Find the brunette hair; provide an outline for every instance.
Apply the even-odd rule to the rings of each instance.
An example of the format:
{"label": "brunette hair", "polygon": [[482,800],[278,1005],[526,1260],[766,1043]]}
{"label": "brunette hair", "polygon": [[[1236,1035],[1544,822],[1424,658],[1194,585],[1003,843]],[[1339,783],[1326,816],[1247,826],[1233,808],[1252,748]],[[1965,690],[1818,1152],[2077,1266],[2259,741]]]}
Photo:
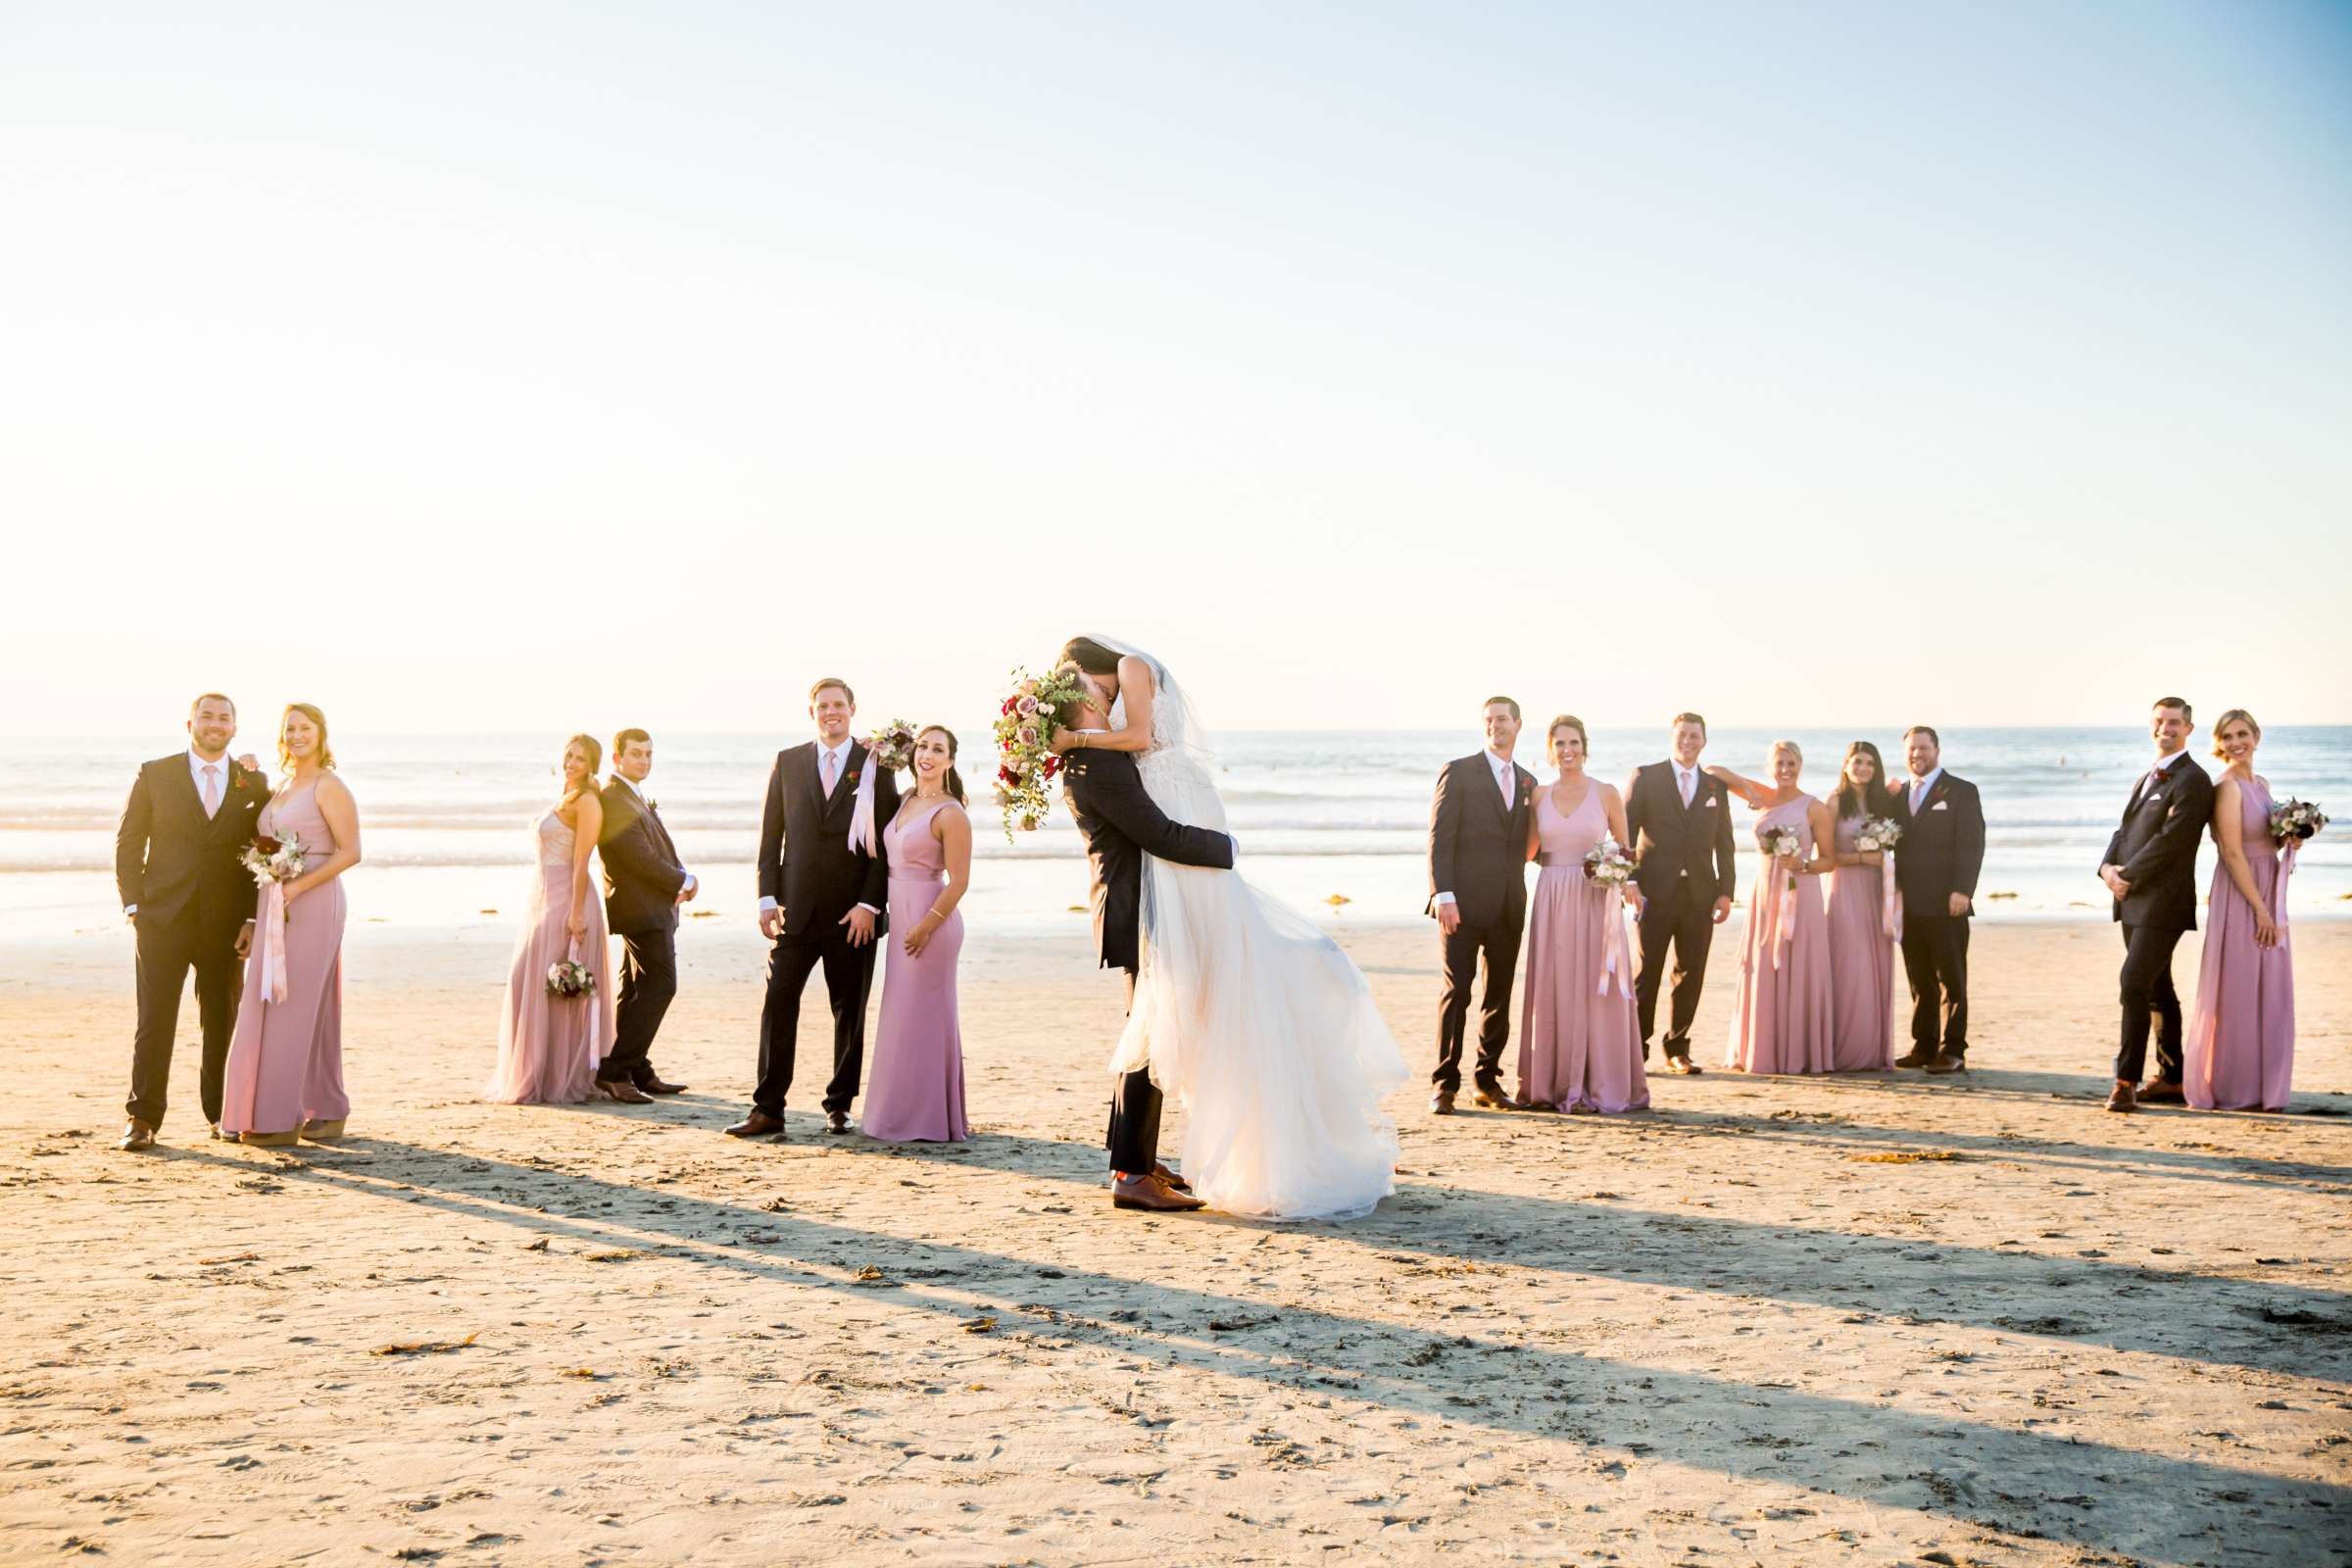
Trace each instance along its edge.
{"label": "brunette hair", "polygon": [[1088,674],[1099,676],[1116,676],[1120,655],[1091,637],[1079,636],[1066,641],[1056,658],[1056,667],[1069,666]]}
{"label": "brunette hair", "polygon": [[1547,752],[1558,730],[1563,727],[1573,728],[1583,743],[1589,758],[1590,750],[1590,741],[1584,722],[1577,716],[1561,712],[1551,719],[1545,729],[1545,739]]}
{"label": "brunette hair", "polygon": [[197,696],[191,703],[189,711],[191,716],[208,701],[217,701],[229,707],[233,716],[236,710],[236,704],[225,694],[218,692],[205,692]]}
{"label": "brunette hair", "polygon": [[279,729],[278,754],[281,767],[291,767],[291,759],[285,748],[283,737],[284,722],[286,717],[298,712],[306,716],[318,730],[318,762],[322,769],[335,769],[336,762],[328,741],[328,727],[326,717],[318,707],[310,703],[297,702],[287,704],[281,714]]}
{"label": "brunette hair", "polygon": [[1489,697],[1482,706],[1482,710],[1498,704],[1507,707],[1515,723],[1523,720],[1520,706],[1514,699],[1507,696],[1497,695]]}
{"label": "brunette hair", "polygon": [[1707,723],[1702,715],[1694,711],[1686,710],[1675,714],[1669,725],[1678,725],[1686,722],[1694,723],[1701,729],[1703,738],[1707,732]]}
{"label": "brunette hair", "polygon": [[634,726],[616,731],[612,740],[612,754],[616,762],[632,742],[644,742],[650,744],[651,736],[646,730]]}
{"label": "brunette hair", "polygon": [[1912,735],[1925,734],[1940,753],[1940,740],[1936,730],[1931,726],[1923,724],[1915,724],[1904,732],[1903,739],[1907,742]]}
{"label": "brunette hair", "polygon": [[[1852,816],[1888,817],[1893,814],[1893,798],[1886,783],[1886,768],[1878,747],[1867,740],[1856,740],[1849,745],[1841,761],[1838,787],[1832,800],[1834,818],[1841,819]],[[1858,792],[1846,771],[1846,765],[1856,755],[1867,755],[1874,763],[1874,776]]]}
{"label": "brunette hair", "polygon": [[836,688],[841,689],[854,709],[856,702],[855,693],[846,681],[838,677],[828,676],[819,679],[810,686],[808,693],[808,700],[812,706],[820,693],[827,688]]}
{"label": "brunette hair", "polygon": [[2177,696],[2165,696],[2158,699],[2151,705],[2151,709],[2168,708],[2179,710],[2184,723],[2193,723],[2193,711],[2187,700]]}
{"label": "brunette hair", "polygon": [[586,756],[588,764],[585,778],[581,784],[567,790],[560,805],[568,806],[581,795],[595,789],[595,775],[602,765],[603,750],[600,742],[593,736],[583,732],[569,737],[564,748],[567,753],[574,745],[582,748]]}
{"label": "brunette hair", "polygon": [[2227,759],[2221,744],[2223,732],[2233,722],[2241,720],[2251,728],[2257,741],[2261,739],[2262,730],[2260,724],[2248,710],[2241,708],[2233,708],[2223,712],[2217,720],[2212,731],[2214,743],[2212,755],[2218,759]]}
{"label": "brunette hair", "polygon": [[958,743],[955,734],[941,724],[926,724],[917,729],[915,738],[918,743],[925,735],[936,733],[946,738],[951,759],[944,780],[945,792],[960,806],[968,806],[965,788],[954,761],[958,750]]}

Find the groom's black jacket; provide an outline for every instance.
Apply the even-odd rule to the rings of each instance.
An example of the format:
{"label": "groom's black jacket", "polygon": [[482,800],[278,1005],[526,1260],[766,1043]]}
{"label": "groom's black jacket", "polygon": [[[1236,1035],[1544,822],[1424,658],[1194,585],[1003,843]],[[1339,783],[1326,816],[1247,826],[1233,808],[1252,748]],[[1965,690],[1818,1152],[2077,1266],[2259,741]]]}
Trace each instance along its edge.
{"label": "groom's black jacket", "polygon": [[[887,866],[883,856],[850,848],[848,837],[854,814],[856,789],[868,750],[860,740],[848,751],[844,771],[829,799],[823,791],[815,742],[779,752],[767,782],[759,854],[758,886],[760,897],[775,899],[784,915],[783,943],[823,941],[858,903],[876,910],[875,935],[887,932]],[[899,798],[894,772],[879,769],[874,803],[876,839],[896,812]]]}
{"label": "groom's black jacket", "polygon": [[270,792],[261,774],[230,761],[225,792],[215,816],[207,818],[190,770],[186,750],[143,763],[128,796],[116,839],[116,872],[122,905],[138,906],[140,925],[156,930],[171,923],[192,906],[205,930],[231,942],[242,923],[255,917],[258,890],[254,878],[240,863],[239,855],[255,836],[255,822]]}
{"label": "groom's black jacket", "polygon": [[666,829],[656,812],[625,781],[614,775],[600,792],[604,812],[599,844],[609,928],[619,937],[673,930],[680,924],[676,897],[688,877]]}
{"label": "groom's black jacket", "polygon": [[1063,773],[1065,792],[1088,849],[1092,881],[1091,899],[1102,966],[1133,970],[1139,965],[1139,927],[1142,860],[1146,854],[1179,864],[1226,869],[1234,866],[1233,841],[1221,831],[1172,822],[1148,796],[1132,753],[1081,749],[1067,757]]}
{"label": "groom's black jacket", "polygon": [[2106,850],[2104,861],[2117,866],[2132,889],[2127,899],[2113,902],[2113,918],[2130,926],[2178,931],[2196,930],[2197,892],[2194,875],[2198,849],[2212,818],[2215,790],[2210,776],[2192,758],[2182,757],[2132,799]]}

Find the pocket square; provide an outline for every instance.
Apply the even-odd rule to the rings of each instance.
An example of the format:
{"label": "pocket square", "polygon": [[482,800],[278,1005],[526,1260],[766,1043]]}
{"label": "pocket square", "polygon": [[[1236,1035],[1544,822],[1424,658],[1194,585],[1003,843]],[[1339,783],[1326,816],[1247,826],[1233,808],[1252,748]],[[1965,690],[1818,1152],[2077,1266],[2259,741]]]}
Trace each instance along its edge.
{"label": "pocket square", "polygon": [[1939,801],[1929,808],[1930,811],[1941,811],[1947,809],[1947,803]]}
{"label": "pocket square", "polygon": [[1704,804],[1707,808],[1713,808],[1717,807],[1718,803],[1717,799],[1713,797],[1709,797]]}

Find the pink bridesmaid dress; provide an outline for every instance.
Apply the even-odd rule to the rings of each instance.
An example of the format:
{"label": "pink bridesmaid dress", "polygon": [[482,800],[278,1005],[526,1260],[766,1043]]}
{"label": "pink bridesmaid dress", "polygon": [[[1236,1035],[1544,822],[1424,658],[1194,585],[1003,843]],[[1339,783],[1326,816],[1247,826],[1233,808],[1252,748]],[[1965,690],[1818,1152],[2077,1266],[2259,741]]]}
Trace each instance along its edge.
{"label": "pink bridesmaid dress", "polygon": [[[1824,1073],[1834,1070],[1834,1012],[1830,943],[1818,876],[1797,874],[1790,890],[1787,871],[1763,856],[1751,895],[1740,961],[1740,975],[1725,1065],[1751,1073]],[[1794,800],[1762,812],[1755,824],[1759,842],[1767,831],[1791,828],[1799,837],[1802,855],[1810,859],[1815,850],[1808,812],[1817,802],[1801,794]]]}
{"label": "pink bridesmaid dress", "polygon": [[2269,906],[2279,934],[2277,946],[2265,951],[2255,942],[2255,912],[2223,866],[2217,863],[2211,887],[2196,1001],[2184,1040],[2183,1093],[2189,1105],[2199,1108],[2284,1110],[2290,1095],[2295,1026],[2291,947],[2284,912],[2285,873],[2267,822],[2274,802],[2266,781],[2256,777],[2240,786],[2241,843],[2256,889]]}
{"label": "pink bridesmaid dress", "polygon": [[1609,831],[1599,783],[1589,782],[1585,798],[1572,812],[1560,812],[1547,786],[1534,797],[1541,869],[1533,892],[1517,1077],[1521,1102],[1565,1111],[1620,1112],[1647,1108],[1649,1102],[1633,993],[1635,974],[1621,892],[1590,880],[1583,858]]}
{"label": "pink bridesmaid dress", "polygon": [[862,1118],[864,1134],[879,1140],[952,1142],[968,1138],[957,1000],[957,963],[965,926],[960,908],[951,913],[917,957],[906,955],[903,936],[920,923],[939,897],[947,879],[944,849],[930,832],[932,817],[952,802],[923,803],[906,796],[882,836],[888,866],[889,930],[879,1020]]}
{"label": "pink bridesmaid dress", "polygon": [[[348,914],[342,877],[305,892],[286,913],[284,931],[287,984],[283,1002],[265,997],[260,946],[267,937],[257,929],[255,958],[246,965],[244,990],[226,1064],[220,1126],[224,1133],[277,1134],[297,1131],[308,1122],[341,1122],[350,1114],[342,1077],[340,946]],[[272,838],[299,837],[312,866],[333,854],[337,845],[316,802],[317,784],[296,794],[271,800],[256,818],[256,835]]]}
{"label": "pink bridesmaid dress", "polygon": [[[1833,998],[1832,1071],[1891,1070],[1893,1065],[1894,940],[1886,930],[1884,866],[1841,864],[1828,878],[1826,920]],[[1838,820],[1836,831],[1839,855],[1857,854],[1855,845],[1864,817],[1857,815]]]}
{"label": "pink bridesmaid dress", "polygon": [[[611,1049],[614,1031],[614,1005],[606,918],[596,869],[591,866],[583,936],[575,943],[567,931],[575,832],[551,808],[534,825],[537,867],[504,996],[498,1059],[482,1095],[489,1101],[507,1103],[576,1103],[589,1099],[597,1067]],[[596,974],[596,988],[585,995],[560,999],[546,989],[550,966],[565,959],[581,962]]]}

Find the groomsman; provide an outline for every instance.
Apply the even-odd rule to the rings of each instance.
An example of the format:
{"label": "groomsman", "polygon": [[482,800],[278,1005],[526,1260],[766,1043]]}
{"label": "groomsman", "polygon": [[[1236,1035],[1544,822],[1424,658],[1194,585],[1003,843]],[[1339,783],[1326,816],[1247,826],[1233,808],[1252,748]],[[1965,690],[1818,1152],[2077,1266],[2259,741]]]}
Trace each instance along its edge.
{"label": "groomsman", "polygon": [[1973,905],[1984,851],[1984,823],[1978,790],[1972,783],[1942,770],[1938,733],[1929,726],[1916,725],[1903,736],[1909,779],[1896,798],[1896,818],[1905,830],[1894,858],[1903,913],[1902,956],[1913,999],[1912,1049],[1894,1063],[1939,1074],[1965,1070],[1968,1042],[1967,959]]}
{"label": "groomsman", "polygon": [[1510,999],[1526,914],[1526,839],[1536,778],[1511,760],[1522,722],[1519,705],[1509,697],[1490,697],[1484,709],[1485,749],[1446,764],[1436,784],[1429,840],[1430,897],[1426,910],[1438,920],[1442,936],[1442,988],[1432,1114],[1451,1114],[1459,1092],[1470,996],[1476,981],[1480,991],[1478,1056],[1474,1073],[1475,1105],[1499,1109],[1515,1108],[1500,1080],[1500,1060],[1508,1035]]}
{"label": "groomsman", "polygon": [[[2163,697],[2151,709],[2150,731],[2157,755],[2153,765],[2137,781],[2098,871],[2113,897],[2113,919],[2121,924],[2127,954],[2121,974],[2121,1043],[2107,1110],[2129,1113],[2139,1103],[2183,1103],[2182,1015],[2171,969],[2174,952],[2182,933],[2196,928],[2195,863],[2199,843],[2211,819],[2215,790],[2209,776],[2185,750],[2192,723],[2191,706],[2180,697]],[[2157,1064],[2154,1076],[2139,1086],[2153,1015],[2157,1022]]]}
{"label": "groomsman", "polygon": [[616,1000],[615,1031],[612,1049],[597,1069],[597,1085],[622,1102],[643,1103],[650,1096],[683,1094],[686,1085],[662,1081],[650,1059],[650,1047],[677,989],[675,939],[682,905],[695,897],[700,884],[683,866],[658,808],[644,788],[654,760],[649,733],[641,728],[625,728],[612,737],[612,774],[600,794],[604,811],[599,843],[609,928],[623,941],[624,956]]}
{"label": "groomsman", "polygon": [[1640,922],[1641,959],[1635,988],[1639,1025],[1646,1062],[1667,949],[1675,950],[1671,1011],[1663,1048],[1668,1068],[1689,1076],[1703,1070],[1690,1058],[1689,1037],[1696,1013],[1714,929],[1728,918],[1735,901],[1737,857],[1727,786],[1700,771],[1699,760],[1708,739],[1703,716],[1688,711],[1675,715],[1671,735],[1672,759],[1639,768],[1624,790],[1628,836],[1638,861],[1635,879],[1642,895]]}
{"label": "groomsman", "polygon": [[166,1110],[171,1062],[182,991],[190,968],[194,969],[203,1039],[200,1095],[205,1117],[218,1138],[224,1075],[257,905],[257,885],[239,859],[270,792],[264,774],[226,755],[237,726],[235,705],[224,695],[208,693],[194,700],[187,722],[189,749],[143,763],[131,787],[117,834],[116,872],[123,913],[135,928],[137,1018],[125,1127],[118,1147],[134,1152],[152,1149]]}
{"label": "groomsman", "polygon": [[[726,1133],[749,1139],[782,1132],[785,1097],[792,1079],[802,993],[812,970],[822,967],[834,1023],[833,1068],[822,1099],[828,1133],[846,1133],[861,1077],[865,1014],[878,940],[887,930],[887,869],[884,858],[849,843],[855,801],[867,749],[850,736],[856,698],[845,681],[826,676],[809,689],[809,713],[819,733],[815,741],[778,753],[767,784],[759,856],[760,928],[772,942],[760,1033],[759,1075],[752,1111]],[[897,811],[898,792],[893,772],[878,771],[873,819],[877,835]]]}

